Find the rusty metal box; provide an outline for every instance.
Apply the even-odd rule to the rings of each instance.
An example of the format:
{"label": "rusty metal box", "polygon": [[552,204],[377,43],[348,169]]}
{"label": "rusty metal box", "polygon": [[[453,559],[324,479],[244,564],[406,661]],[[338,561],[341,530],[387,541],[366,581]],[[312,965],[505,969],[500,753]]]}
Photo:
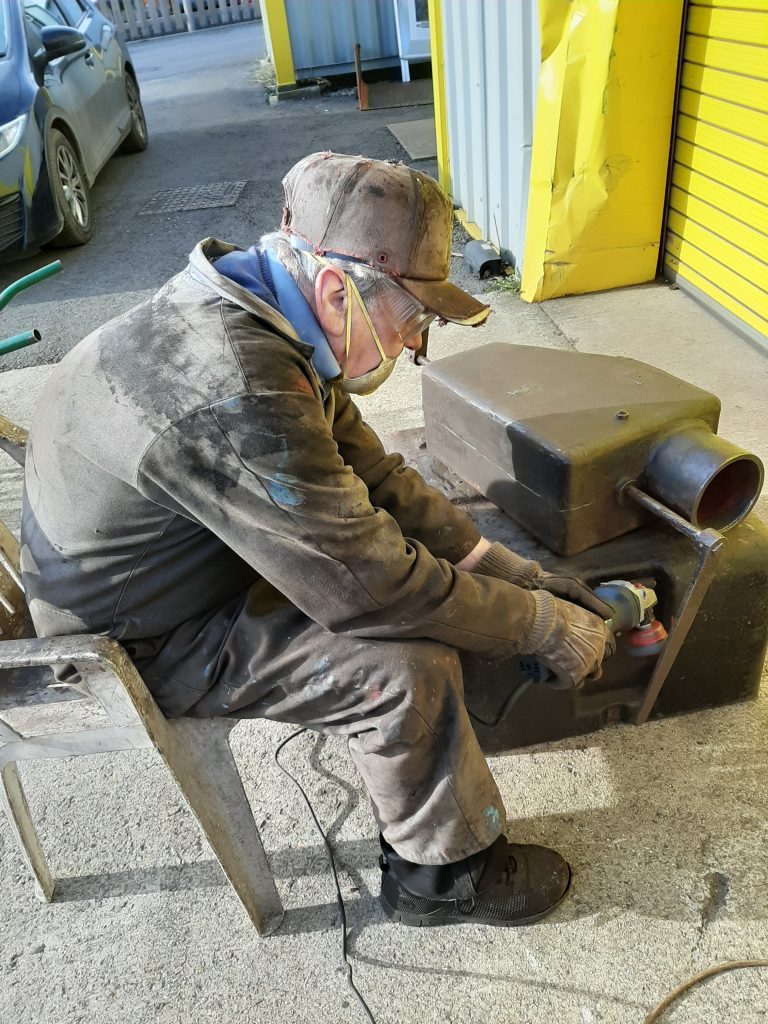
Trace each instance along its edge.
{"label": "rusty metal box", "polygon": [[[726,534],[716,574],[653,709],[652,717],[663,717],[753,699],[758,694],[768,641],[768,528],[752,514]],[[587,733],[617,722],[633,722],[640,708],[656,661],[655,657],[635,657],[625,638],[619,638],[616,654],[604,664],[604,676],[578,689],[561,690],[542,684],[530,687],[506,714],[500,716],[510,695],[525,678],[518,659],[491,661],[471,655],[463,656],[465,700],[483,749],[492,754]],[[699,557],[691,541],[658,521],[572,557],[556,557],[529,533],[432,457],[421,429],[400,431],[387,437],[387,450],[397,450],[425,479],[471,515],[483,536],[500,542],[525,557],[534,558],[550,569],[566,569],[594,585],[613,579],[652,580],[659,597],[657,615],[669,630],[690,582]]]}
{"label": "rusty metal box", "polygon": [[556,553],[572,556],[652,521],[643,509],[618,500],[617,487],[623,480],[641,478],[651,451],[661,440],[685,424],[700,424],[716,432],[721,404],[717,397],[651,366],[631,359],[536,347],[496,343],[434,361],[423,369],[422,385],[427,444],[432,455],[500,507]]}

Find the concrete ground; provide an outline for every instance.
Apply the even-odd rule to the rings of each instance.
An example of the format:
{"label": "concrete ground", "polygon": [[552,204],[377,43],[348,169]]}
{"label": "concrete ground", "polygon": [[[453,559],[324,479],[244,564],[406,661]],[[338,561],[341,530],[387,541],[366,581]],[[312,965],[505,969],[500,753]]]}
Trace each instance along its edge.
{"label": "concrete ground", "polygon": [[[573,893],[556,914],[537,926],[511,931],[477,927],[409,931],[388,922],[377,905],[376,830],[363,791],[341,742],[304,736],[284,756],[308,790],[337,852],[352,931],[351,947],[356,977],[380,1024],[417,1021],[462,1024],[640,1024],[658,999],[692,973],[723,960],[765,957],[768,944],[768,701],[765,692],[758,702],[635,727],[617,726],[589,736],[494,758],[491,763],[508,807],[511,836],[553,844],[567,855],[576,872]],[[322,848],[298,796],[272,764],[272,748],[289,730],[266,723],[241,723],[234,734],[235,752],[288,910],[282,930],[267,941],[258,939],[157,757],[142,753],[26,765],[23,777],[60,885],[54,905],[37,904],[24,866],[0,821],[0,1020],[23,1024],[123,1024],[176,1024],[362,1021],[338,969],[337,913]],[[434,357],[494,340],[634,356],[719,393],[724,403],[723,434],[768,458],[768,431],[764,409],[765,358],[678,291],[655,285],[529,306],[508,295],[492,295],[494,313],[487,326],[474,331],[449,326],[433,333]],[[670,1024],[759,1024],[768,1015],[768,975],[746,970],[708,982],[667,1015]],[[379,432],[419,425],[419,371],[403,361],[390,384],[360,404]],[[0,408],[25,421],[47,366],[0,374]],[[16,710],[13,724],[75,722],[79,704]],[[18,507],[18,476],[4,472],[4,505]]]}
{"label": "concrete ground", "polygon": [[[507,804],[512,837],[557,845],[575,866],[574,892],[554,916],[535,927],[511,931],[474,927],[410,931],[388,923],[377,905],[376,832],[366,798],[341,742],[304,736],[284,756],[308,790],[335,847],[352,930],[351,949],[356,977],[380,1024],[551,1024],[640,1024],[654,1003],[689,974],[718,961],[765,956],[768,949],[768,704],[765,693],[757,703],[597,734],[494,758],[492,766]],[[338,964],[337,911],[322,848],[300,799],[272,763],[272,749],[289,730],[265,723],[241,723],[234,734],[235,753],[288,910],[278,935],[259,940],[159,760],[147,752],[24,765],[30,803],[59,884],[56,903],[41,906],[4,820],[0,824],[0,1020],[21,1024],[243,1024],[360,1022],[363,1015],[346,992]],[[95,187],[99,225],[91,245],[66,253],[67,271],[2,314],[8,334],[19,324],[39,325],[48,339],[0,375],[0,411],[28,424],[37,394],[54,361],[92,327],[138,299],[175,271],[196,239],[212,231],[247,243],[279,216],[279,170],[313,147],[398,155],[386,125],[391,111],[358,115],[349,96],[267,107],[247,81],[247,63],[260,45],[260,26],[239,27],[136,46],[153,143],[146,155],[113,160]],[[722,433],[768,459],[768,428],[764,402],[765,358],[678,291],[657,285],[527,307],[512,295],[492,295],[494,314],[486,327],[474,331],[450,326],[432,332],[433,357],[495,340],[627,355],[646,360],[722,396]],[[698,989],[664,1019],[672,1024],[756,1024],[768,1015],[768,977],[753,970],[719,978]],[[178,215],[166,222],[137,216],[145,200],[159,188],[245,178],[250,185],[236,208]],[[385,388],[360,404],[381,433],[420,424],[419,371],[404,361]],[[64,729],[84,712],[80,702],[21,708],[8,717],[17,726]],[[20,475],[4,457],[0,469],[0,518],[18,525]],[[2,281],[43,261],[2,270]]]}

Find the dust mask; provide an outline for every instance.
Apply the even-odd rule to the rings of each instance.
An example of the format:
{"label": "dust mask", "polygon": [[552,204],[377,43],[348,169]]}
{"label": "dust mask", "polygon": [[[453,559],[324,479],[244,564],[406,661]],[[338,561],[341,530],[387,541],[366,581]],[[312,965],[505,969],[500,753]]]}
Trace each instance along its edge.
{"label": "dust mask", "polygon": [[[362,396],[369,395],[382,385],[391,375],[396,363],[396,358],[387,356],[356,285],[349,275],[345,273],[346,303],[345,344],[345,363],[340,380],[333,383],[346,393]],[[370,371],[355,377],[347,377],[347,370],[351,341],[352,315],[352,299],[353,295],[358,304],[381,358],[380,363]],[[313,254],[318,263],[329,265],[325,260]]]}

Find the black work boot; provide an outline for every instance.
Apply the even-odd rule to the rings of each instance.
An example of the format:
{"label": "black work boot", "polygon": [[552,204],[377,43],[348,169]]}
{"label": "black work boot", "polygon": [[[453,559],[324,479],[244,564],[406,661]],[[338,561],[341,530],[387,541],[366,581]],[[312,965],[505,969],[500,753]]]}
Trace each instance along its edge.
{"label": "black work boot", "polygon": [[567,893],[571,879],[571,870],[564,858],[555,851],[541,846],[511,844],[502,835],[488,849],[461,862],[433,867],[414,864],[403,859],[381,838],[383,854],[380,860],[382,872],[381,902],[386,914],[395,921],[412,926],[430,926],[465,922],[498,926],[526,925],[541,919],[557,907]]}

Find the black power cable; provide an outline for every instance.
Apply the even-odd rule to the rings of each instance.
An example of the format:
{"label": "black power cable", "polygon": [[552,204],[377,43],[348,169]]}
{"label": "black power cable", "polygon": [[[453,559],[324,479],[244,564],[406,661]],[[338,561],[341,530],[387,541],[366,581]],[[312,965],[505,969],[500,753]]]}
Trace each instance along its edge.
{"label": "black power cable", "polygon": [[[285,746],[309,730],[301,728],[282,741],[276,748],[273,755],[277,767],[296,787],[302,796],[325,847],[332,873],[341,920],[341,949],[347,984],[371,1024],[377,1023],[364,998],[354,983],[351,963],[348,956],[346,911],[341,892],[333,851],[306,792],[298,781],[279,761],[279,755]],[[700,982],[721,972],[750,967],[768,967],[768,960],[746,960],[722,964],[703,971],[676,988],[646,1017],[645,1024],[654,1024],[668,1007],[683,993]],[[497,725],[532,683],[533,679],[527,679],[508,696],[493,720],[485,720],[469,711],[471,717],[489,727]]]}
{"label": "black power cable", "polygon": [[[341,953],[347,984],[364,1013],[370,1024],[377,1024],[370,1008],[354,982],[352,965],[348,953],[348,930],[346,910],[341,891],[333,850],[308,796],[301,784],[292,773],[280,763],[279,755],[286,746],[307,731],[305,727],[299,729],[280,742],[274,751],[274,761],[280,771],[292,782],[299,792],[309,812],[326,851],[334,883],[341,924]],[[534,680],[529,678],[523,681],[505,700],[493,720],[486,720],[467,709],[471,718],[483,725],[492,728],[499,724],[506,716],[514,705],[527,690]]]}
{"label": "black power cable", "polygon": [[506,697],[494,719],[485,719],[474,712],[467,708],[469,717],[480,724],[489,728],[494,728],[506,717],[512,708],[535,681],[531,678],[526,679]]}
{"label": "black power cable", "polygon": [[348,953],[348,931],[346,911],[341,891],[333,850],[306,792],[299,781],[280,763],[279,755],[285,746],[306,732],[307,728],[301,728],[279,743],[274,752],[274,761],[279,769],[297,788],[310,814],[324,845],[330,866],[335,887],[341,925],[341,954],[348,986],[371,1024],[377,1023],[367,1003],[354,982],[352,966]]}

